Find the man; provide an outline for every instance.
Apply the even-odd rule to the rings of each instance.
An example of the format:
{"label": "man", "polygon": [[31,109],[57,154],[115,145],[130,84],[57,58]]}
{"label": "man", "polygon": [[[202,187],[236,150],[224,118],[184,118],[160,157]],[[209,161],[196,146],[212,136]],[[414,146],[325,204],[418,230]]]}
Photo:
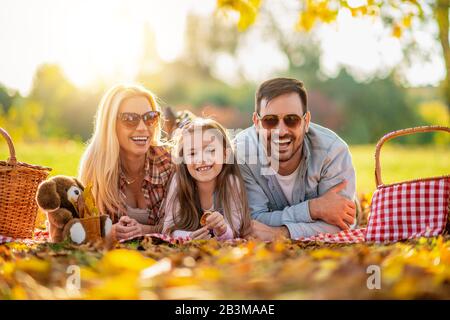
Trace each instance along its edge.
{"label": "man", "polygon": [[355,221],[356,206],[352,200],[355,199],[355,173],[348,147],[345,142],[330,130],[310,122],[311,117],[307,103],[307,94],[302,82],[287,78],[276,78],[264,82],[258,89],[255,99],[255,111],[253,115],[253,126],[239,133],[235,139],[237,156],[246,185],[250,210],[253,220],[253,235],[269,241],[280,236],[289,237],[293,239],[311,236],[321,233],[334,233],[350,227]]}

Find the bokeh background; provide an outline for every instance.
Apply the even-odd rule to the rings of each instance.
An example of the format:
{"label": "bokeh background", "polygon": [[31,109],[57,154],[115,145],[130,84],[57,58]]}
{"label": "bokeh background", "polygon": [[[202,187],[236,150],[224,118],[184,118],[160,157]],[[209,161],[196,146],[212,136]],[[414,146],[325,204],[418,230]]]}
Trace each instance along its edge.
{"label": "bokeh background", "polygon": [[[165,1],[115,0],[108,1],[64,0],[0,0],[0,126],[6,129],[13,139],[19,161],[53,167],[52,174],[76,175],[79,159],[92,132],[94,116],[100,98],[107,88],[119,82],[139,82],[156,94],[162,107],[170,106],[176,110],[189,109],[197,115],[213,117],[229,128],[247,128],[251,123],[255,91],[259,83],[274,76],[290,76],[304,81],[309,94],[309,104],[313,121],[334,130],[349,143],[357,171],[359,193],[370,193],[375,189],[373,156],[378,138],[391,131],[421,125],[450,125],[450,97],[449,76],[450,52],[448,38],[448,0],[412,1],[351,0],[345,1],[301,0],[169,0]],[[382,155],[383,175],[388,182],[450,173],[450,138],[444,134],[422,134],[388,144]],[[6,143],[0,137],[0,160],[9,157]]]}

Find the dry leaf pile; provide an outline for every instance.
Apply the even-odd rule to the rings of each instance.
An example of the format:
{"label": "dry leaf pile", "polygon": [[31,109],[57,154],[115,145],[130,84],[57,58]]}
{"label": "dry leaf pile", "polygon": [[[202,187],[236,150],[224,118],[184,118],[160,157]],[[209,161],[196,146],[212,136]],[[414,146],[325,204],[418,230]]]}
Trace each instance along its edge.
{"label": "dry leaf pile", "polygon": [[386,245],[376,245],[362,244],[346,245],[281,240],[271,243],[248,241],[218,242],[214,240],[200,240],[182,245],[168,244],[157,238],[148,237],[117,245],[111,250],[106,250],[101,243],[77,246],[69,243],[55,244],[46,243],[29,246],[18,243],[0,245],[0,299],[255,299],[376,299],[383,298],[406,299],[423,298],[450,299],[450,237],[431,238]]}

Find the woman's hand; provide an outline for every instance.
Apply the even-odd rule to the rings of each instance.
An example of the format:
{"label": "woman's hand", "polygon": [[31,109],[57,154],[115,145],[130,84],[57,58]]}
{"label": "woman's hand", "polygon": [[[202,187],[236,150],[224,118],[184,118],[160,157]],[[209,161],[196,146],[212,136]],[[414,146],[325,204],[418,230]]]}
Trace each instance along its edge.
{"label": "woman's hand", "polygon": [[135,219],[130,218],[127,216],[122,216],[119,221],[119,222],[114,225],[113,226],[116,239],[119,240],[127,239],[135,237],[142,236],[143,234],[143,230],[142,225],[138,223]]}
{"label": "woman's hand", "polygon": [[119,222],[118,223],[124,226],[129,226],[136,225],[139,223],[136,220],[131,218],[127,216],[122,216],[119,220]]}
{"label": "woman's hand", "polygon": [[218,212],[219,211],[214,211],[207,217],[205,226],[209,229],[213,231],[216,236],[220,236],[224,234],[227,230],[227,225],[225,222],[223,215]]}
{"label": "woman's hand", "polygon": [[208,226],[205,226],[195,231],[191,232],[190,236],[191,240],[201,240],[199,239],[207,240],[211,238],[211,236],[207,227]]}

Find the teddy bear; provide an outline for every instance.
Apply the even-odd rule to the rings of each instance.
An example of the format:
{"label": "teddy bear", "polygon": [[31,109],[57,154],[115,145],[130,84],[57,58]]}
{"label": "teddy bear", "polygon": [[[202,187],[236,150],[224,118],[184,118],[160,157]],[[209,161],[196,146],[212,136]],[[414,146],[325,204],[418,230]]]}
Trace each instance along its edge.
{"label": "teddy bear", "polygon": [[[36,196],[37,205],[46,213],[49,224],[49,231],[51,242],[61,242],[68,238],[76,244],[87,242],[87,231],[80,220],[80,206],[84,205],[83,196],[84,187],[82,183],[75,178],[59,175],[51,178],[41,183],[38,188]],[[104,237],[110,233],[112,226],[112,222],[108,215],[100,215],[100,228],[101,236]]]}

